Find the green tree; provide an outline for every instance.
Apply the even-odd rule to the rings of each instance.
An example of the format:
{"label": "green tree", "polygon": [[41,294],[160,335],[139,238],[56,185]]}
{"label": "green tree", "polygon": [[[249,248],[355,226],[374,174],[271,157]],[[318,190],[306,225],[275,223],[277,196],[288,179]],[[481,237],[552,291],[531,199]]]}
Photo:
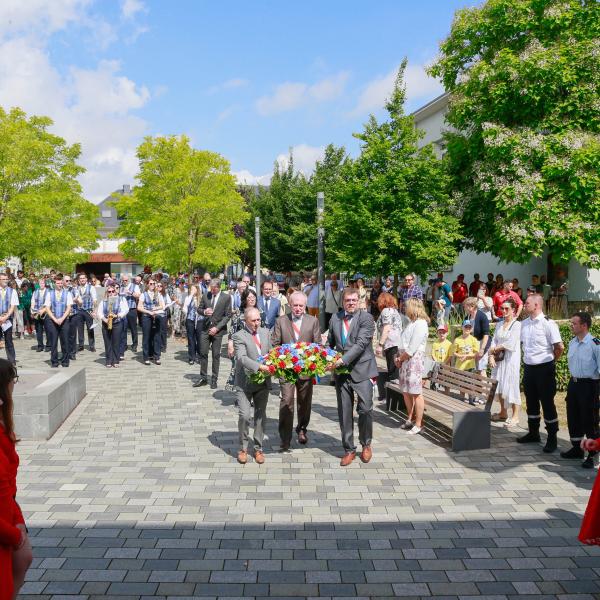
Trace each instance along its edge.
{"label": "green tree", "polygon": [[449,37],[441,44],[441,56],[431,69],[432,74],[441,78],[451,95],[447,120],[454,130],[446,135],[448,160],[458,212],[468,237],[468,245],[478,251],[490,251],[506,261],[525,262],[547,249],[555,262],[573,259],[591,267],[600,267],[600,4],[595,0],[488,0],[483,6],[457,11]]}
{"label": "green tree", "polygon": [[[328,198],[339,182],[343,165],[347,159],[345,149],[329,145],[325,150],[323,159],[317,162],[313,173],[308,178],[303,174],[295,171],[293,156],[290,152],[287,167],[283,169],[276,162],[270,186],[259,188],[250,204],[253,215],[261,217],[261,263],[268,268],[278,271],[312,270],[316,268],[317,260],[316,238],[317,234],[316,215],[316,194],[322,190]],[[254,235],[254,225],[247,230],[250,235]],[[254,248],[253,239],[248,243]]]}
{"label": "green tree", "polygon": [[114,202],[119,215],[123,219],[114,236],[127,238],[120,246],[122,252],[144,264],[173,271],[182,270],[192,271],[194,265],[200,264],[209,269],[216,269],[237,260],[246,243],[244,239],[236,235],[234,227],[246,220],[245,201],[237,191],[234,177],[230,172],[229,162],[217,153],[192,148],[186,136],[147,137],[136,152],[140,162],[139,184],[130,196],[123,196]]}
{"label": "green tree", "polygon": [[62,268],[72,268],[77,260],[96,247],[98,236],[97,231],[99,211],[96,206],[82,198],[82,189],[76,178],[85,171],[77,162],[80,155],[80,146],[76,144],[69,146],[62,138],[47,131],[53,123],[48,117],[28,116],[17,107],[7,112],[0,107],[0,227],[10,234],[0,237],[0,256],[18,256],[25,266],[32,263]]}
{"label": "green tree", "polygon": [[461,236],[457,219],[450,214],[450,201],[447,191],[448,180],[441,162],[435,155],[431,145],[418,148],[418,141],[423,134],[415,128],[413,118],[404,114],[405,92],[403,78],[406,60],[399,70],[394,90],[386,106],[389,118],[380,124],[372,115],[362,133],[354,134],[361,142],[360,154],[357,159],[343,162],[326,201],[326,248],[328,264],[338,270],[353,272],[360,270],[369,275],[414,272],[422,275],[453,263]]}

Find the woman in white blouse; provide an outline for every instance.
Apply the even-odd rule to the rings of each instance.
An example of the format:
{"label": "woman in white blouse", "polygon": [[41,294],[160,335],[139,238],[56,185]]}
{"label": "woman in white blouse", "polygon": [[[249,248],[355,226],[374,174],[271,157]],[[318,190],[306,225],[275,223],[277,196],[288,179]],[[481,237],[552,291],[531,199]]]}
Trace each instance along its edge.
{"label": "woman in white blouse", "polygon": [[[501,309],[504,320],[497,323],[489,354],[489,361],[492,368],[492,377],[498,380],[496,394],[500,403],[500,412],[492,415],[492,421],[505,421],[506,427],[519,424],[519,408],[521,404],[520,381],[521,346],[520,347],[521,323],[516,318],[517,304],[512,298],[507,298],[501,305]],[[508,414],[509,405],[512,413],[509,418]]]}
{"label": "woman in white blouse", "polygon": [[407,300],[405,306],[405,314],[410,321],[402,331],[401,347],[396,358],[396,363],[399,368],[399,384],[403,395],[408,415],[407,422],[401,427],[411,434],[417,434],[421,431],[423,426],[424,400],[422,394],[422,380],[425,375],[424,361],[427,341],[429,320],[422,301],[414,298]]}

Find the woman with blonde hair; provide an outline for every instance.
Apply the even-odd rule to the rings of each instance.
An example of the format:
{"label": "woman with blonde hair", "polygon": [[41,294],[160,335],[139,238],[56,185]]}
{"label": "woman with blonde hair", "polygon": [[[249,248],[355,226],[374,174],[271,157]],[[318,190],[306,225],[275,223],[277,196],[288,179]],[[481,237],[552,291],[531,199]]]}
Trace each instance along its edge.
{"label": "woman with blonde hair", "polygon": [[200,335],[198,325],[198,307],[201,300],[201,296],[197,285],[192,285],[189,294],[185,299],[183,306],[182,311],[185,316],[185,324],[188,352],[188,361],[190,365],[193,365],[200,355]]}
{"label": "woman with blonde hair", "polygon": [[421,432],[423,425],[424,401],[422,394],[422,380],[425,375],[425,353],[428,334],[429,319],[422,301],[414,298],[406,300],[405,307],[405,314],[410,322],[402,331],[401,346],[395,360],[396,364],[399,368],[399,386],[403,394],[408,416],[406,423],[401,427],[413,435]]}

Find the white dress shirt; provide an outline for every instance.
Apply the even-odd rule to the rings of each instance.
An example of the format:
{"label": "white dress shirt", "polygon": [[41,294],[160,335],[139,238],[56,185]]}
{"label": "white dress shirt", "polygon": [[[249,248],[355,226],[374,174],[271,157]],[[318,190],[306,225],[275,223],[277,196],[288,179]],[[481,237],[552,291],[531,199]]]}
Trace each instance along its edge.
{"label": "white dress shirt", "polygon": [[521,335],[521,339],[523,351],[523,360],[526,365],[537,365],[547,363],[554,360],[554,344],[562,342],[558,326],[554,321],[547,319],[543,313],[539,313],[541,314],[534,318],[529,317],[522,322]]}

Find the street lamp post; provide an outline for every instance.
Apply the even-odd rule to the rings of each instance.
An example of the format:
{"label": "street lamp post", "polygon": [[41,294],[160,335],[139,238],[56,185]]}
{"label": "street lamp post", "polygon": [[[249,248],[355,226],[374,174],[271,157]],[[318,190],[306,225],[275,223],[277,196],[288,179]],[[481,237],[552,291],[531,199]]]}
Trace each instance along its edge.
{"label": "street lamp post", "polygon": [[260,217],[256,216],[255,219],[255,262],[256,268],[255,283],[257,294],[260,294],[260,282],[261,277],[260,272],[261,272],[260,257]]}
{"label": "street lamp post", "polygon": [[318,192],[317,195],[317,250],[318,268],[317,272],[319,292],[319,320],[321,332],[324,332],[326,327],[325,304],[326,300],[325,295],[324,251],[324,229],[323,224],[324,202],[324,192]]}

